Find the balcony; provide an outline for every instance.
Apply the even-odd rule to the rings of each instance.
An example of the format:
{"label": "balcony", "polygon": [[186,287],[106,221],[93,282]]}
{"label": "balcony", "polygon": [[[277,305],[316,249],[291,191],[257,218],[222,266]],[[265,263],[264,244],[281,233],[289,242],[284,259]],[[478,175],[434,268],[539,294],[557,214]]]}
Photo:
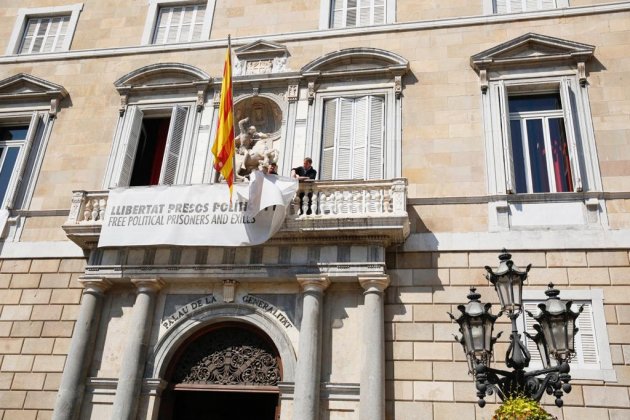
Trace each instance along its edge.
{"label": "balcony", "polygon": [[[290,243],[350,244],[365,243],[386,246],[403,242],[409,233],[409,221],[406,209],[406,179],[399,178],[390,180],[362,181],[317,181],[300,183],[298,191],[290,207],[282,228],[270,241],[275,244]],[[74,191],[69,216],[63,227],[68,237],[83,249],[91,249],[97,246],[108,201],[108,191]]]}

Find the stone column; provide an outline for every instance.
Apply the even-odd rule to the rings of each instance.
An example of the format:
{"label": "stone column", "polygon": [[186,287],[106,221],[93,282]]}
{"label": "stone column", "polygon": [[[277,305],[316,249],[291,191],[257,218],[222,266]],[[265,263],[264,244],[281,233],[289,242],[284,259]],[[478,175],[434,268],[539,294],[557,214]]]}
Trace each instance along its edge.
{"label": "stone column", "polygon": [[360,384],[360,404],[359,411],[361,420],[385,420],[385,375],[384,324],[384,304],[383,293],[390,281],[387,275],[379,276],[359,277],[359,281],[364,290],[363,327],[362,347],[363,351]]}
{"label": "stone column", "polygon": [[146,354],[152,323],[157,293],[163,285],[163,281],[156,279],[140,279],[131,281],[138,290],[127,335],[115,397],[113,408],[112,419],[123,420],[134,420],[141,388]]}
{"label": "stone column", "polygon": [[319,418],[318,411],[320,380],[321,334],[322,314],[321,310],[324,290],[329,286],[330,281],[326,276],[316,275],[298,275],[297,279],[303,290],[303,306],[299,342],[299,351],[297,361],[294,396],[293,415],[294,420],[314,420]]}
{"label": "stone column", "polygon": [[61,380],[53,414],[53,420],[73,420],[78,418],[84,392],[87,372],[93,353],[95,340],[101,313],[104,292],[109,288],[110,284],[107,280],[79,280],[83,285],[84,289],[80,308]]}

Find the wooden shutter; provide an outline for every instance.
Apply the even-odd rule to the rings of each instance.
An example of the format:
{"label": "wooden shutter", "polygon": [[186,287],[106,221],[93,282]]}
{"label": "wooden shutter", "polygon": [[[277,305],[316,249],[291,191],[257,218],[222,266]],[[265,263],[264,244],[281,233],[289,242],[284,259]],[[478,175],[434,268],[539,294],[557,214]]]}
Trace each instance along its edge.
{"label": "wooden shutter", "polygon": [[171,185],[175,183],[176,179],[178,163],[183,142],[186,123],[187,112],[187,108],[179,106],[175,106],[172,112],[167,139],[160,178],[160,184],[164,184]]}
{"label": "wooden shutter", "polygon": [[368,105],[370,97],[361,97],[354,100],[355,113],[354,124],[354,132],[352,144],[352,151],[350,155],[351,163],[351,174],[350,178],[355,179],[366,179],[367,146],[369,111],[370,109]]}
{"label": "wooden shutter", "polygon": [[572,306],[572,310],[577,311],[581,305],[583,310],[576,320],[576,324],[579,329],[575,339],[576,357],[573,363],[582,367],[586,367],[599,366],[599,358],[593,316],[592,305],[591,301],[575,302]]}
{"label": "wooden shutter", "polygon": [[503,14],[507,13],[507,1],[509,0],[495,0],[494,3],[494,13],[497,14]]}
{"label": "wooden shutter", "polygon": [[503,148],[505,167],[505,184],[506,192],[510,193],[514,193],[516,190],[514,179],[514,168],[510,129],[510,120],[507,89],[502,81],[496,85],[493,93],[497,102],[500,114],[500,132]]}
{"label": "wooden shutter", "polygon": [[[526,311],[528,311],[535,315],[540,311],[537,306],[539,302],[538,301],[534,302],[530,301],[528,302],[524,301],[523,306],[524,310],[521,319],[523,330],[534,336],[537,332],[533,329],[533,325],[537,323],[534,318],[529,316]],[[527,337],[525,334],[522,334],[521,339],[523,339],[530,354],[532,362],[542,363],[541,357],[539,351],[535,342]]]}
{"label": "wooden shutter", "polygon": [[565,126],[569,150],[569,156],[574,187],[574,191],[582,191],[583,187],[579,161],[578,156],[577,139],[577,135],[580,131],[579,126],[579,122],[577,118],[579,114],[576,108],[575,94],[572,83],[569,78],[563,78],[560,85],[560,94],[564,116]]}
{"label": "wooden shutter", "polygon": [[370,98],[370,119],[368,135],[368,142],[369,148],[367,157],[368,161],[367,166],[368,166],[367,179],[383,179],[384,162],[383,153],[384,129],[384,97],[374,96]]}
{"label": "wooden shutter", "polygon": [[331,22],[331,28],[339,28],[343,27],[344,23],[344,12],[345,8],[344,6],[345,0],[333,0],[331,9],[332,13]]}
{"label": "wooden shutter", "polygon": [[339,98],[339,106],[337,127],[334,179],[351,179],[351,174],[352,145],[353,127],[353,99]]}
{"label": "wooden shutter", "polygon": [[18,191],[20,190],[33,145],[35,143],[39,144],[44,132],[43,128],[42,117],[38,113],[34,113],[31,119],[25,142],[21,149],[16,168],[13,175],[13,179],[8,188],[6,195],[6,208],[12,209],[16,201]]}
{"label": "wooden shutter", "polygon": [[133,169],[138,143],[142,128],[143,112],[138,108],[134,106],[127,109],[128,119],[122,135],[123,143],[121,149],[123,154],[120,156],[119,173],[118,182],[114,183],[114,187],[127,186],[129,185]]}
{"label": "wooden shutter", "polygon": [[380,24],[384,24],[386,20],[385,0],[374,0],[373,13],[374,18],[373,19],[373,24],[377,25]]}
{"label": "wooden shutter", "polygon": [[322,149],[321,168],[320,179],[325,180],[333,179],[334,160],[335,138],[337,119],[337,111],[339,99],[333,99],[324,102],[324,114],[322,144]]}
{"label": "wooden shutter", "polygon": [[538,10],[540,7],[539,0],[525,0],[524,11],[531,11]]}
{"label": "wooden shutter", "polygon": [[540,8],[544,10],[548,9],[552,9],[557,8],[556,0],[541,0],[541,4]]}

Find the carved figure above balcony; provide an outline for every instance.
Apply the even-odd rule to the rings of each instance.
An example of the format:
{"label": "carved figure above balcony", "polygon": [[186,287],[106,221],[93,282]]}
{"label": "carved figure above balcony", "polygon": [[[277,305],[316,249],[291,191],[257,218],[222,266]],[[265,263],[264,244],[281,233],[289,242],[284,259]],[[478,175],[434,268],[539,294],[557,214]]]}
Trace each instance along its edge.
{"label": "carved figure above balcony", "polygon": [[253,96],[240,101],[235,106],[235,120],[238,124],[234,131],[240,133],[236,140],[237,152],[236,157],[237,177],[247,177],[255,169],[260,169],[272,163],[276,163],[279,157],[279,145],[282,120],[282,112],[279,106],[271,99],[265,97]]}

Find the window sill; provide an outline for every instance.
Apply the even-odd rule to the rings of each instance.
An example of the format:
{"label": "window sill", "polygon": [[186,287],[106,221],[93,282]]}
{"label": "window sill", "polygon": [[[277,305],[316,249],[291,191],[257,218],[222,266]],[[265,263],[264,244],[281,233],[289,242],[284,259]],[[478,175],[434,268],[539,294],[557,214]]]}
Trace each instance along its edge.
{"label": "window sill", "polygon": [[491,216],[489,222],[491,231],[504,230],[525,230],[534,228],[539,229],[543,227],[547,229],[602,229],[607,223],[603,202],[601,202],[601,193],[570,192],[572,193],[548,193],[518,194],[498,196],[496,201],[488,203]]}

